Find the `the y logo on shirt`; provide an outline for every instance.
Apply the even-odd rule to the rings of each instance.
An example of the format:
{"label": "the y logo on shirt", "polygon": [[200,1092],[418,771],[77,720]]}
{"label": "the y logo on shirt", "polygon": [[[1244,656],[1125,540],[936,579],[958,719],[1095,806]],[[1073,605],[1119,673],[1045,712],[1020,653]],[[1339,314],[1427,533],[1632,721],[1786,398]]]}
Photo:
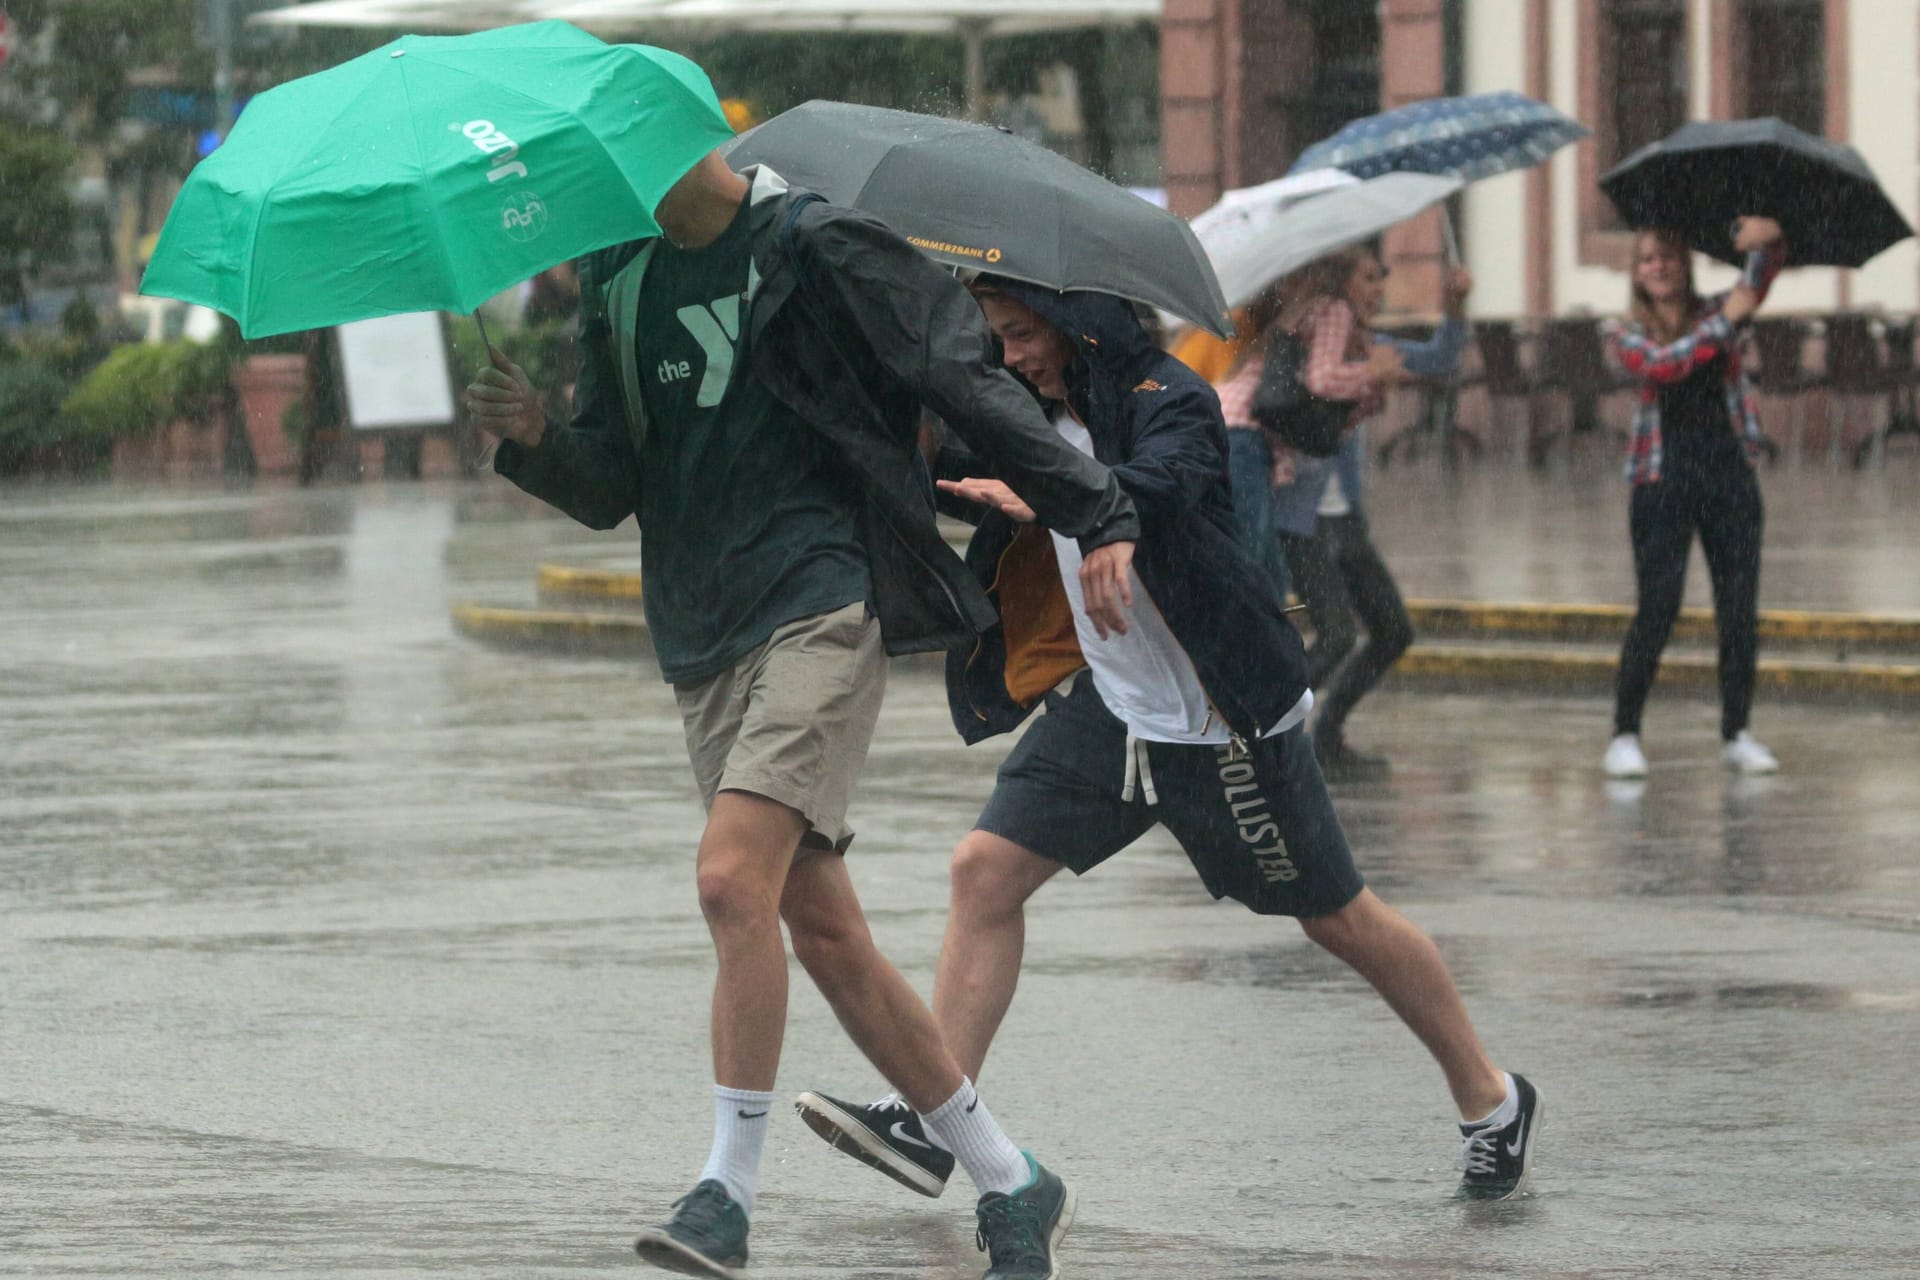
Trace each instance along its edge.
{"label": "the y logo on shirt", "polygon": [[720,403],[730,380],[739,330],[741,294],[734,294],[713,300],[710,304],[681,307],[677,312],[678,318],[700,346],[706,357],[704,376],[696,397],[696,407],[712,407]]}

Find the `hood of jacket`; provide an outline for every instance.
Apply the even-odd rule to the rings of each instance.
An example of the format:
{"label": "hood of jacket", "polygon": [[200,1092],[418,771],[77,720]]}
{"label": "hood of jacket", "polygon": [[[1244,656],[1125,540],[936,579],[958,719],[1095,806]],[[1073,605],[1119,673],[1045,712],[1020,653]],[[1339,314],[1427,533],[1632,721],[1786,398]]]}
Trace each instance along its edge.
{"label": "hood of jacket", "polygon": [[1161,354],[1126,301],[1111,294],[1083,291],[1062,292],[1005,277],[986,276],[981,280],[1033,311],[1070,338],[1078,357],[1067,373],[1068,401],[1083,421],[1095,420],[1094,399],[1105,399],[1101,392],[1112,386],[1131,387],[1138,379],[1129,377]]}

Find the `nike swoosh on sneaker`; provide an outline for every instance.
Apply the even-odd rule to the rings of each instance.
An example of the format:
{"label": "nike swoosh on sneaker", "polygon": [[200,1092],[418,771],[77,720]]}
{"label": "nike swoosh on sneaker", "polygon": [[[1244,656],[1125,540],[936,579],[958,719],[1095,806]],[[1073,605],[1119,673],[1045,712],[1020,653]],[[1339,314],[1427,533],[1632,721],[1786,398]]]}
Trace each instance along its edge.
{"label": "nike swoosh on sneaker", "polygon": [[896,1141],[928,1150],[932,1150],[931,1144],[915,1138],[904,1132],[905,1121],[896,1121],[890,1128],[889,1133]]}
{"label": "nike swoosh on sneaker", "polygon": [[1515,1141],[1507,1144],[1507,1151],[1509,1155],[1516,1158],[1520,1157],[1524,1149],[1526,1141],[1526,1128],[1527,1118],[1522,1116],[1519,1132]]}
{"label": "nike swoosh on sneaker", "polygon": [[737,1111],[738,1118],[745,1119],[752,1119],[762,1117],[769,1114],[768,1110],[763,1110],[755,1112],[750,1112],[743,1109]]}

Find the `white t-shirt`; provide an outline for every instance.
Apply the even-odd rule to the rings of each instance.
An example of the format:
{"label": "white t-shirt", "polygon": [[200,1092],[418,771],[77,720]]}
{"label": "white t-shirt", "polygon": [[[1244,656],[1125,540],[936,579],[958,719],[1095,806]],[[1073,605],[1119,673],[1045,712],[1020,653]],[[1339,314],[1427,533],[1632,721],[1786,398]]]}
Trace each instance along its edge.
{"label": "white t-shirt", "polygon": [[[1076,540],[1055,533],[1053,541],[1063,583],[1072,607],[1079,642],[1101,699],[1136,739],[1179,744],[1227,744],[1231,731],[1210,704],[1193,665],[1135,573],[1129,570],[1134,601],[1128,614],[1128,632],[1101,639],[1086,613],[1079,573],[1083,558]],[[1063,438],[1087,454],[1093,453],[1090,433],[1070,416],[1060,413],[1054,420]],[[1272,737],[1300,723],[1313,705],[1313,696],[1308,690],[1282,720],[1261,736]]]}
{"label": "white t-shirt", "polygon": [[1329,463],[1329,473],[1326,487],[1316,511],[1317,516],[1344,516],[1351,513],[1351,504],[1345,492],[1337,465]]}

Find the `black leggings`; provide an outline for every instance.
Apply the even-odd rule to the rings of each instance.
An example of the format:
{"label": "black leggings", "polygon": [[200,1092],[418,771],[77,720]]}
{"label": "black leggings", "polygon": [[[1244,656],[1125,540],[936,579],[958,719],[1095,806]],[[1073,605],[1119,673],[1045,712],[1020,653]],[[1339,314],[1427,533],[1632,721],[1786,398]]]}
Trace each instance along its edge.
{"label": "black leggings", "polygon": [[[1411,622],[1399,590],[1369,536],[1363,516],[1349,515],[1320,517],[1315,537],[1281,534],[1281,541],[1294,586],[1305,604],[1316,637],[1307,654],[1318,713],[1313,734],[1323,742],[1339,742],[1347,716],[1413,642]],[[1361,625],[1365,628],[1367,640],[1355,653]]]}
{"label": "black leggings", "polygon": [[1695,472],[1672,472],[1658,481],[1637,486],[1631,496],[1630,526],[1639,604],[1623,644],[1616,686],[1615,733],[1639,733],[1644,705],[1653,684],[1661,655],[1681,607],[1692,536],[1697,529],[1711,579],[1718,639],[1718,669],[1722,706],[1722,736],[1730,741],[1749,725],[1757,656],[1757,594],[1764,518],[1758,483],[1751,466],[1738,458]]}

